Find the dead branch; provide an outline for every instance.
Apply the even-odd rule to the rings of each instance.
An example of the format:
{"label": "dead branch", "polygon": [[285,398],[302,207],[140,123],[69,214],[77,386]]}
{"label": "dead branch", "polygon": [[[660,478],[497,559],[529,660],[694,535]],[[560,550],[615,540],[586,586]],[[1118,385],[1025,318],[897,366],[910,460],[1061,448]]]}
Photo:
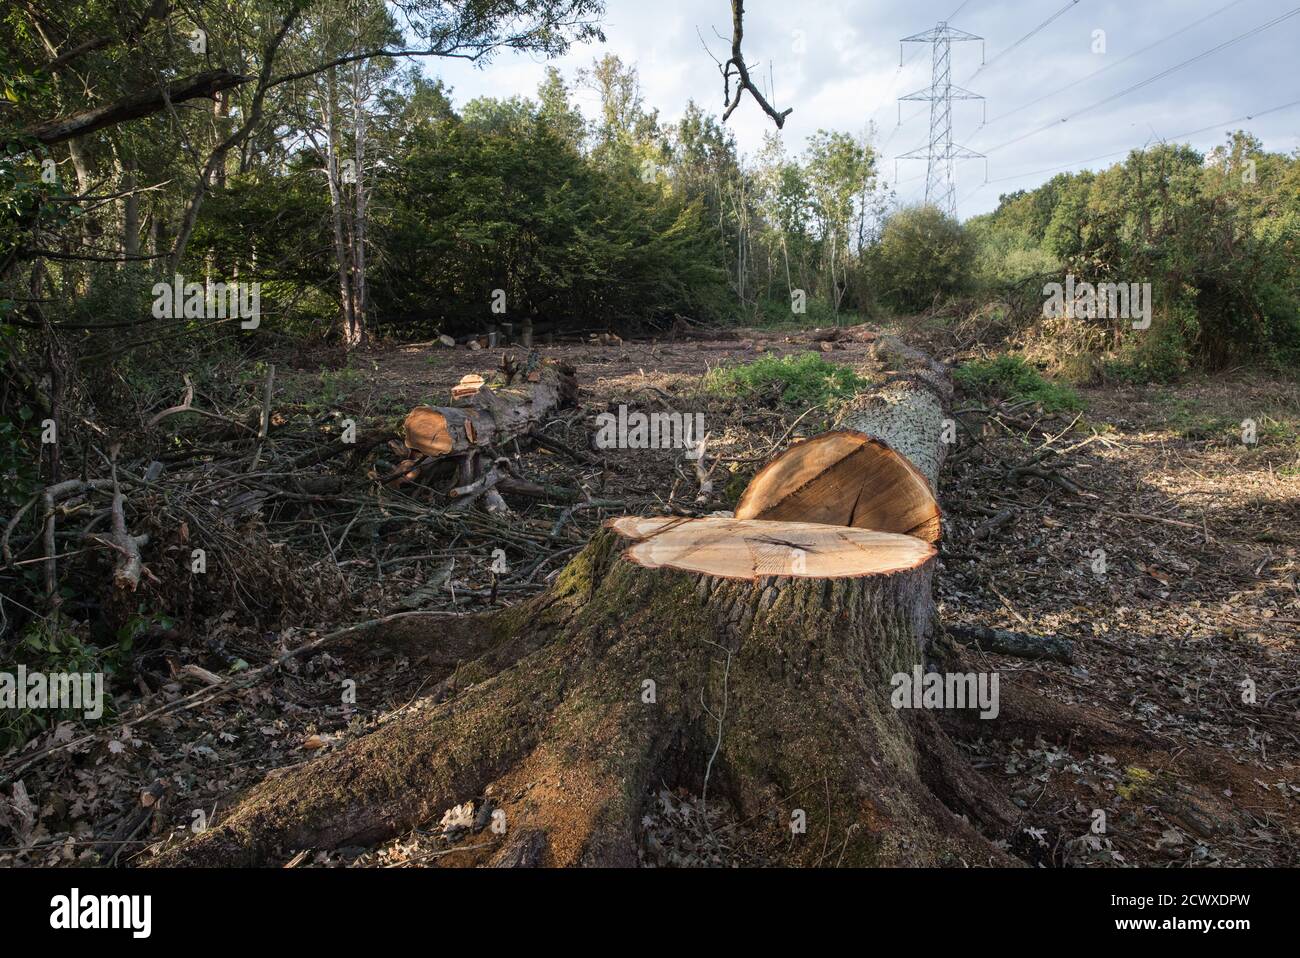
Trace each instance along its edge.
{"label": "dead branch", "polygon": [[945,632],[958,643],[979,647],[983,651],[1027,659],[1056,661],[1065,664],[1073,663],[1074,645],[1072,641],[1056,636],[1039,636],[980,626],[949,625],[945,626]]}
{"label": "dead branch", "polygon": [[256,471],[262,452],[263,445],[269,432],[271,408],[275,378],[275,368],[273,364],[269,366],[260,418],[260,424],[249,472]]}
{"label": "dead branch", "polygon": [[731,56],[721,68],[724,78],[724,94],[730,97],[731,72],[734,68],[737,80],[734,96],[727,105],[722,118],[724,123],[739,105],[744,92],[748,91],[761,108],[774,122],[778,129],[783,128],[785,119],[792,111],[792,107],[779,112],[772,106],[752,82],[742,51],[744,4],[744,0],[731,0],[733,19],[732,51]]}
{"label": "dead branch", "polygon": [[699,492],[695,501],[700,505],[707,503],[712,498],[714,485],[711,477],[718,461],[715,456],[714,464],[706,469],[705,464],[706,453],[709,434],[706,434],[699,442],[694,461],[694,467],[699,487]]}
{"label": "dead branch", "polygon": [[125,519],[124,506],[124,498],[118,479],[117,472],[116,453],[111,461],[111,479],[113,490],[113,496],[111,508],[112,524],[112,544],[119,552],[119,558],[114,574],[115,585],[119,588],[126,588],[134,592],[138,586],[143,569],[143,562],[139,546],[147,542],[148,536],[132,536],[128,530]]}

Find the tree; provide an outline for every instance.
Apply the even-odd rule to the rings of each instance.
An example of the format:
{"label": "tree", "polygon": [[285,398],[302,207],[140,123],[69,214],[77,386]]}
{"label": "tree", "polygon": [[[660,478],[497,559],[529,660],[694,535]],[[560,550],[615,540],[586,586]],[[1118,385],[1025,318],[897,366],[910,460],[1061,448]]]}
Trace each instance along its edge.
{"label": "tree", "polygon": [[874,176],[874,156],[870,148],[844,133],[819,130],[809,141],[807,165],[813,212],[818,228],[822,267],[825,278],[826,298],[837,313],[848,289],[854,239],[851,227],[858,205],[867,194]]}
{"label": "tree", "polygon": [[957,294],[968,287],[974,249],[962,225],[933,206],[922,206],[901,210],[886,221],[878,248],[874,252],[871,274],[882,299],[900,310],[920,311],[933,305],[937,297]]}

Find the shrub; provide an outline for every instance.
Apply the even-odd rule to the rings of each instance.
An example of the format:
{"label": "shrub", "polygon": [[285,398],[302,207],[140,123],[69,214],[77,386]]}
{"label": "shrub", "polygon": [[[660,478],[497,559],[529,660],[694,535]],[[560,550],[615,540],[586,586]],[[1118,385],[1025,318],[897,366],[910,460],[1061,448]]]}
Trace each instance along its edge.
{"label": "shrub", "polygon": [[1046,380],[1041,373],[1021,357],[1013,354],[1001,354],[991,359],[972,361],[955,370],[954,378],[965,387],[976,392],[989,393],[1014,401],[1031,401],[1040,405],[1045,412],[1074,411],[1083,409],[1083,401],[1072,388]]}
{"label": "shrub", "polygon": [[916,312],[930,307],[937,297],[957,295],[970,288],[975,245],[960,223],[930,205],[901,210],[890,218],[884,227],[879,244],[871,251],[870,266],[875,285],[883,302],[896,309]]}

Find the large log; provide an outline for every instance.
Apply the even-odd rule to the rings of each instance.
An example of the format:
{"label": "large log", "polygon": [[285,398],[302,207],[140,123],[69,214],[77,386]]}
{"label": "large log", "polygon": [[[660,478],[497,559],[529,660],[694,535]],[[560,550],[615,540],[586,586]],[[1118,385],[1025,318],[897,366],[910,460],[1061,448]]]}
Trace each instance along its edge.
{"label": "large log", "polygon": [[935,543],[941,536],[941,512],[937,499],[938,479],[947,448],[944,435],[946,411],[953,390],[946,367],[886,336],[877,342],[877,354],[896,371],[875,387],[858,395],[831,430],[788,449],[755,475],[735,509],[736,518],[814,522],[914,535]]}
{"label": "large log", "polygon": [[917,667],[932,624],[933,545],[910,537],[819,525],[721,519],[625,518],[609,522],[544,595],[505,611],[417,625],[407,634],[396,623],[363,641],[369,650],[389,644],[428,667],[450,697],[436,706],[406,711],[372,733],[257,785],[219,825],[156,857],[159,865],[262,865],[286,862],[300,849],[368,845],[437,821],[451,807],[488,795],[504,813],[505,836],[478,835],[462,864],[636,865],[642,816],[660,788],[685,787],[748,825],[742,840],[761,859],[785,864],[904,865],[1008,863],[993,842],[1007,835],[1014,812],[959,760],[929,713],[892,707],[890,675]]}
{"label": "large log", "polygon": [[466,454],[505,442],[526,434],[539,426],[558,409],[573,405],[577,395],[577,384],[573,368],[567,364],[547,362],[539,364],[520,384],[495,388],[488,383],[446,407],[419,406],[410,412],[404,423],[405,444],[411,449],[433,457]]}

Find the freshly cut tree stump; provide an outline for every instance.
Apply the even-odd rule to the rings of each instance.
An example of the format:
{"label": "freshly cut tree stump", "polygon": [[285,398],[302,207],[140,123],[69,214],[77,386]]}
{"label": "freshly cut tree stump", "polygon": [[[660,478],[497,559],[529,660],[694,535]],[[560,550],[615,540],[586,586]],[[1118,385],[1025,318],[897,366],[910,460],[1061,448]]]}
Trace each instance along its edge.
{"label": "freshly cut tree stump", "polygon": [[366,639],[369,648],[425,649],[430,682],[448,697],[403,710],[373,732],[268,779],[248,793],[213,828],[157,855],[156,865],[276,865],[302,850],[368,845],[438,821],[450,807],[486,797],[504,814],[505,835],[484,831],[464,843],[489,848],[459,853],[458,864],[637,865],[642,817],[659,788],[685,787],[746,824],[742,840],[766,862],[807,865],[951,865],[1013,862],[992,843],[1008,836],[1015,811],[965,765],[928,712],[892,708],[890,677],[918,666],[933,623],[931,585],[936,549],[916,538],[820,525],[726,519],[625,519],[611,520],[563,570],[547,593],[505,611],[387,626]]}
{"label": "freshly cut tree stump", "polygon": [[941,511],[927,478],[911,462],[880,439],[853,430],[832,430],[791,448],[760,470],[742,495],[734,514],[739,519],[810,522],[911,535],[935,543],[940,537]]}

